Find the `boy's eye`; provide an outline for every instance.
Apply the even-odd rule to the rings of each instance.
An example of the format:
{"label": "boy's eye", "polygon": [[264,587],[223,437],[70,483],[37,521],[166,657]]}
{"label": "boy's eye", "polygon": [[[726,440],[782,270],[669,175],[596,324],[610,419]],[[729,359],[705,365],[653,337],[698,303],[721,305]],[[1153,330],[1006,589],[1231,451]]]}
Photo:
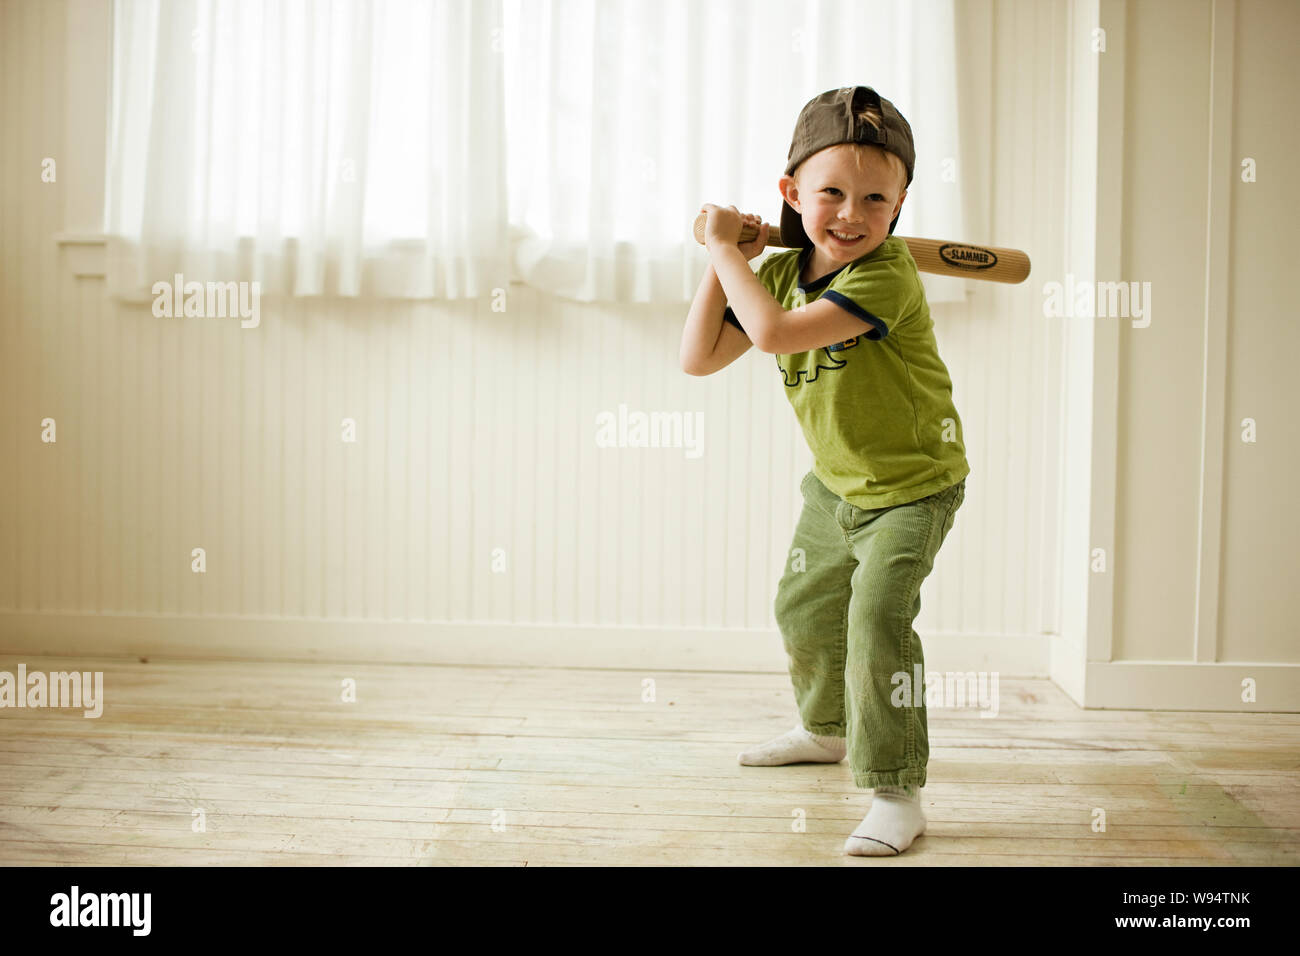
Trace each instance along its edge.
{"label": "boy's eye", "polygon": [[[873,193],[868,198],[874,201],[886,201],[886,197],[878,193]],[[838,193],[841,191],[834,187],[824,187],[823,192],[829,192]]]}

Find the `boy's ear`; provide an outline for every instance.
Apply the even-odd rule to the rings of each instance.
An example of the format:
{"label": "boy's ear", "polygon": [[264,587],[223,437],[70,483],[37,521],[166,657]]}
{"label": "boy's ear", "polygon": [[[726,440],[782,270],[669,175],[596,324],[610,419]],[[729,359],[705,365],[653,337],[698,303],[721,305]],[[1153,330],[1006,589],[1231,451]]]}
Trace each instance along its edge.
{"label": "boy's ear", "polygon": [[796,203],[798,202],[797,189],[795,178],[791,175],[783,175],[777,184],[784,199],[793,207],[797,209]]}
{"label": "boy's ear", "polygon": [[891,217],[891,221],[898,216],[908,191],[903,190],[897,201]]}

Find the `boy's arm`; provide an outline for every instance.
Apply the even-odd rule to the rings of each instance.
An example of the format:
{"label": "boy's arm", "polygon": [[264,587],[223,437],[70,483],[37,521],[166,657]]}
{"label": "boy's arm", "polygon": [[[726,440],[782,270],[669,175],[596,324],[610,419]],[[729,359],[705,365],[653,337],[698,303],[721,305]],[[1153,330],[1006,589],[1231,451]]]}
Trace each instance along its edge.
{"label": "boy's arm", "polygon": [[774,354],[792,354],[833,345],[873,331],[873,324],[824,296],[800,308],[786,311],[750,270],[743,255],[736,246],[719,242],[710,244],[709,251],[723,289],[733,311],[754,345],[761,351]]}
{"label": "boy's arm", "polygon": [[774,352],[770,345],[778,333],[781,317],[785,311],[769,291],[765,288],[751,269],[745,256],[736,244],[709,240],[708,247],[712,268],[716,273],[725,301],[730,303],[733,312],[745,331],[747,339],[762,352]]}
{"label": "boy's arm", "polygon": [[[751,347],[752,343],[748,337],[723,319],[727,301],[711,262],[707,268],[698,288],[685,324],[679,355],[680,367],[689,374],[700,376],[711,374],[730,364]],[[745,270],[750,271],[746,261]]]}

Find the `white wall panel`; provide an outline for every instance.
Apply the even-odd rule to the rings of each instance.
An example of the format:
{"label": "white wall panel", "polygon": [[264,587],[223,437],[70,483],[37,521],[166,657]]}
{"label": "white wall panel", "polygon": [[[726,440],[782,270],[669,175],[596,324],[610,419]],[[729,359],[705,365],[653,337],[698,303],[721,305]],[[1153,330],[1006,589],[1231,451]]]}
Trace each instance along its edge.
{"label": "white wall panel", "polygon": [[[770,607],[801,501],[797,485],[811,463],[772,357],[753,351],[721,374],[702,380],[681,374],[675,359],[685,311],[576,305],[512,285],[505,314],[482,304],[264,300],[259,328],[243,330],[236,319],[157,319],[145,305],[104,301],[100,279],[74,275],[59,188],[39,184],[39,156],[75,152],[62,119],[65,2],[0,4],[3,34],[0,371],[6,412],[0,427],[0,606],[5,644],[28,639],[32,613],[303,621],[499,622],[607,628],[610,633],[745,629],[777,668],[783,666]],[[1042,211],[1064,208],[1064,4],[997,1],[989,61],[969,92],[989,122],[987,155],[972,154],[969,176],[989,169],[992,189],[971,199],[985,209],[988,234],[968,237],[1029,250],[1035,275],[1021,287],[982,285],[967,304],[935,308],[936,336],[951,373],[972,469],[965,505],[924,589],[918,631],[978,654],[1056,625],[1061,331],[1042,315],[1041,282],[1058,275],[1064,260],[1060,224]],[[693,460],[681,449],[595,447],[596,414],[632,411],[704,414],[704,455]],[[59,420],[58,445],[41,444],[38,423],[46,414]],[[189,571],[193,547],[207,549],[207,574]],[[1042,673],[1043,657],[1034,650],[1020,658],[1026,673]],[[359,441],[340,442],[342,418],[356,419]],[[491,569],[496,548],[505,550],[505,573]]]}

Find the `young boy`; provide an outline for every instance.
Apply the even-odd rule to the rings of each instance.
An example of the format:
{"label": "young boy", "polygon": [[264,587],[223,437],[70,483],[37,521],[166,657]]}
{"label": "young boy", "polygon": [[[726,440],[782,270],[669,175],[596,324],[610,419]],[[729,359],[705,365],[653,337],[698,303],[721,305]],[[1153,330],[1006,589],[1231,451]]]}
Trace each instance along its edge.
{"label": "young boy", "polygon": [[920,803],[929,753],[921,642],[912,625],[920,609],[919,591],[963,499],[968,466],[948,371],[938,354],[926,298],[906,243],[892,234],[914,172],[914,148],[909,123],[870,87],[832,89],[814,98],[801,110],[780,188],[784,200],[780,235],[794,249],[769,256],[754,274],[747,262],[763,250],[768,226],[750,243],[738,244],[742,222],[760,219],[707,203],[706,241],[711,261],[692,304],[681,342],[680,364],[688,374],[708,375],[730,364],[752,345],[774,356],[815,464],[800,484],[804,503],[774,606],[786,651],[802,725],[739,756],[745,766],[772,766],[803,762],[839,762],[847,753],[856,787],[875,789],[869,812],[844,844],[851,855],[894,855],[905,851],[926,826]]}

